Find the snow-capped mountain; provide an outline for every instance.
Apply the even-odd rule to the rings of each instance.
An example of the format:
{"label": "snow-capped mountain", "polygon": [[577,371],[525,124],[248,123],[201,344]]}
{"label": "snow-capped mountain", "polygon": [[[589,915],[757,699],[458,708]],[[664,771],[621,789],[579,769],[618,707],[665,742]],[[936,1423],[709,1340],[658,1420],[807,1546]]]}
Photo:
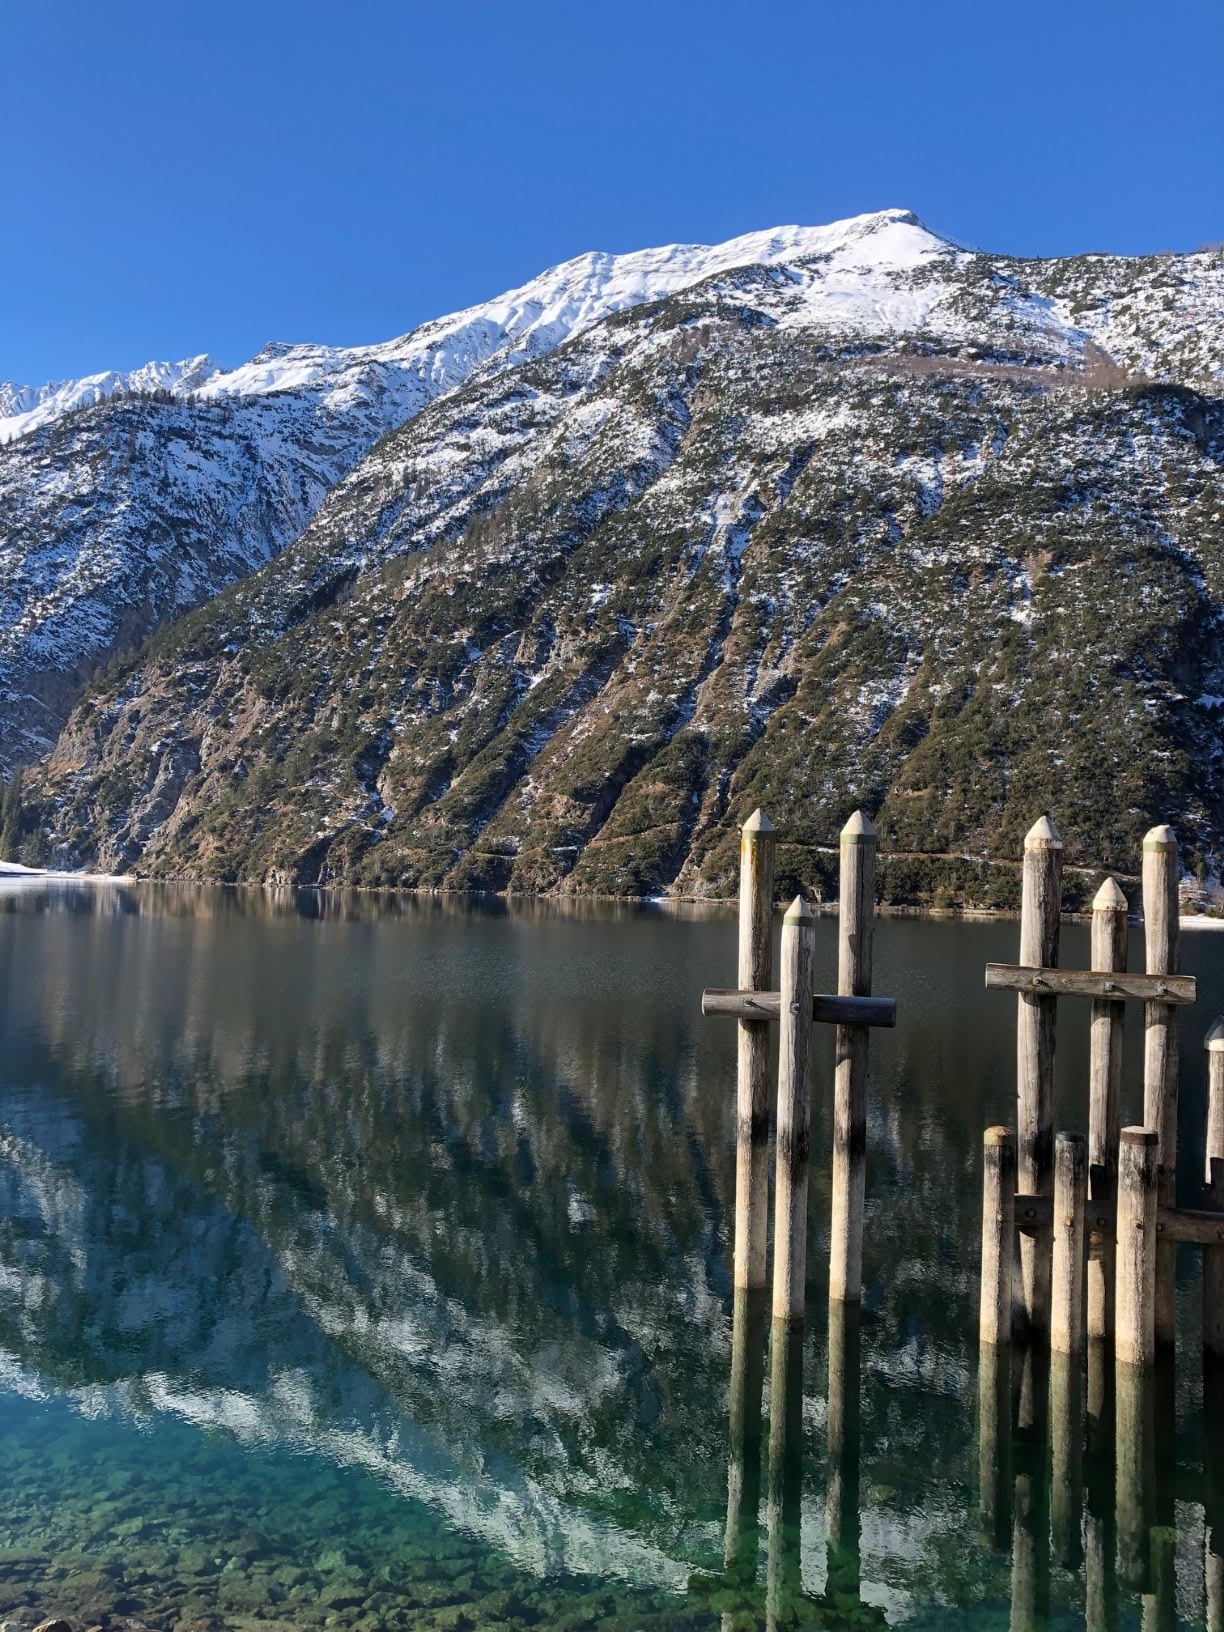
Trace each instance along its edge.
{"label": "snow-capped mountain", "polygon": [[[305,389],[319,392],[330,407],[343,409],[368,390],[371,371],[379,373],[381,389],[394,392],[404,417],[433,396],[464,381],[473,370],[507,348],[502,364],[541,354],[616,311],[664,296],[731,268],[830,257],[850,279],[835,298],[870,310],[870,294],[854,280],[881,268],[917,265],[949,248],[904,211],[889,211],[823,227],[788,227],[745,235],[716,246],[675,245],[618,255],[592,253],[579,256],[490,301],[430,322],[384,344],[348,348],[272,342],[247,363],[227,370],[206,354],[179,362],[151,362],[129,373],[106,372],[34,388],[0,381],[0,444],[29,433],[79,408],[92,406],[116,394],[163,391],[209,399]],[[911,324],[921,305],[912,302],[895,315]]]}
{"label": "snow-capped mountain", "polygon": [[496,374],[547,352],[612,314],[741,268],[805,262],[823,266],[820,277],[858,287],[865,317],[870,311],[870,268],[887,277],[954,253],[904,212],[892,211],[826,227],[776,229],[713,246],[674,246],[624,255],[582,255],[483,305],[432,322],[383,345],[352,348],[271,344],[241,368],[222,370],[206,357],[40,388],[3,387],[0,471],[0,768],[37,759],[49,750],[80,687],[100,664],[278,554],[302,531],[327,493],[383,435],[474,376]]}
{"label": "snow-capped mountain", "polygon": [[[1062,813],[1069,859],[1125,866],[1148,818],[1179,821],[1205,876],[1224,858],[1224,775],[1214,711],[1224,693],[1224,406],[1224,258],[1220,254],[1024,261],[962,249],[892,210],[823,228],[777,230],[716,247],[579,259],[496,301],[363,351],[277,347],[176,402],[106,404],[24,438],[0,465],[0,515],[20,518],[18,557],[43,575],[6,613],[25,687],[83,645],[102,652],[153,582],[135,633],[264,564],[92,687],[61,738],[26,818],[62,861],[203,877],[578,890],[725,890],[733,871],[733,817],[761,802],[797,835],[785,882],[820,883],[823,852],[855,803],[875,809],[894,852],[893,895],[1005,900],[1013,875],[995,867],[1045,804]],[[121,503],[100,473],[133,444],[121,416],[143,413]],[[67,699],[57,695],[38,729],[46,742]]]}

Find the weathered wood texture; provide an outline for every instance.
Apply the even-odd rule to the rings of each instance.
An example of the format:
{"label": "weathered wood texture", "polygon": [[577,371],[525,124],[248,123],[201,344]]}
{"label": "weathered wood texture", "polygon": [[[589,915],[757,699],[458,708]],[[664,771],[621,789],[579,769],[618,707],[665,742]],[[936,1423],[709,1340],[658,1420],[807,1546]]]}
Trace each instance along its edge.
{"label": "weathered wood texture", "polygon": [[[1224,1216],[1224,1016],[1216,1020],[1208,1032],[1205,1042],[1207,1088],[1207,1119],[1204,1172],[1204,1198],[1207,1209],[1220,1211]],[[1224,1359],[1224,1237],[1222,1233],[1217,1244],[1204,1246],[1202,1265],[1203,1347],[1209,1362],[1217,1363]]]}
{"label": "weathered wood texture", "polygon": [[[833,1301],[857,1301],[861,1296],[862,1237],[866,1158],[866,1109],[869,1031],[864,1026],[838,1025],[835,1040],[834,1133],[829,1280],[829,1298]],[[838,994],[863,998],[871,993],[875,906],[874,895],[876,832],[862,812],[856,812],[842,830],[840,846],[839,948]]]}
{"label": "weathered wood texture", "polygon": [[992,990],[1010,990],[1028,994],[1058,996],[1077,996],[1096,1000],[1107,999],[1110,1004],[1141,1000],[1147,1002],[1156,999],[1173,1006],[1193,1004],[1197,997],[1195,977],[1133,974],[1128,973],[1108,974],[1091,971],[1073,971],[989,962],[986,966],[986,988]]}
{"label": "weathered wood texture", "polygon": [[[1206,1246],[1224,1245],[1224,1214],[1212,1208],[1195,1209],[1157,1207],[1155,1228],[1156,1236],[1177,1243],[1181,1242]],[[1054,1203],[1052,1197],[1036,1197],[1020,1193],[1015,1198],[1014,1213],[1016,1229],[1048,1231],[1054,1221]],[[1117,1219],[1117,1205],[1088,1202],[1085,1207],[1085,1229],[1115,1231]]]}
{"label": "weathered wood texture", "polygon": [[1052,1273],[1050,1338],[1053,1354],[1078,1355],[1082,1348],[1083,1301],[1083,1276],[1085,1237],[1084,1215],[1087,1186],[1086,1142],[1082,1134],[1060,1133],[1056,1141],[1053,1210]]}
{"label": "weathered wood texture", "polygon": [[812,1016],[811,996],[815,922],[809,905],[798,896],[784,917],[781,941],[781,996],[776,1151],[773,1299],[774,1322],[788,1319],[798,1326],[803,1323],[810,1123],[809,1069]]}
{"label": "weathered wood texture", "polygon": [[[1168,1208],[1174,1204],[1177,1134],[1178,1025],[1175,1007],[1165,1000],[1145,1005],[1144,1092],[1144,1124],[1157,1132],[1159,1140],[1158,1201]],[[1147,972],[1167,975],[1176,971],[1178,954],[1179,868],[1176,841],[1171,827],[1158,825],[1144,836],[1142,859],[1142,878]],[[1173,1346],[1174,1338],[1174,1294],[1175,1246],[1170,1240],[1158,1244],[1156,1256],[1156,1342],[1163,1347]]]}
{"label": "weathered wood texture", "polygon": [[[813,994],[811,998],[812,1016],[817,1023],[890,1028],[896,1025],[896,1000],[889,997],[853,997],[834,994]],[[781,1008],[781,995],[778,991],[758,992],[731,989],[707,988],[702,993],[702,1015],[707,1016],[779,1021]]]}
{"label": "weathered wood texture", "polygon": [[1154,1129],[1127,1127],[1120,1132],[1116,1244],[1115,1356],[1120,1366],[1149,1367],[1155,1360],[1155,1296],[1158,1137]]}
{"label": "weathered wood texture", "polygon": [[[1093,998],[1090,1034],[1090,1097],[1088,1157],[1088,1201],[1113,1207],[1116,1203],[1117,1169],[1125,1003],[1107,998]],[[1118,972],[1126,969],[1128,945],[1127,900],[1114,878],[1107,878],[1094,897],[1091,932],[1091,961],[1094,972]],[[1090,1232],[1086,1298],[1088,1338],[1092,1340],[1109,1338],[1114,1330],[1114,1230],[1098,1228]]]}
{"label": "weathered wood texture", "polygon": [[1014,1212],[1017,1164],[1016,1140],[1011,1130],[1003,1126],[988,1128],[984,1134],[981,1274],[979,1336],[981,1345],[1000,1345],[1010,1342],[1012,1322],[1012,1277],[1015,1221]]}
{"label": "weathered wood texture", "polygon": [[[770,1041],[768,1020],[744,1017],[738,1023],[736,1154],[736,1216],[734,1258],[734,1288],[758,1289],[766,1286],[768,1222],[769,1092],[768,1065]],[[773,891],[775,831],[768,818],[758,809],[741,830],[738,977],[740,989],[767,991],[772,987],[773,939]]]}
{"label": "weathered wood texture", "polygon": [[[1037,1195],[1051,1195],[1053,1144],[1052,1120],[1056,998],[1022,993],[1018,997],[1017,1076],[1018,1179],[1021,1189]],[[1020,960],[1022,966],[1050,969],[1057,967],[1061,884],[1062,843],[1052,820],[1046,815],[1026,835],[1023,861]],[[1031,1332],[1044,1332],[1049,1325],[1050,1257],[1048,1240],[1022,1233],[1020,1244],[1022,1292],[1026,1322]]]}

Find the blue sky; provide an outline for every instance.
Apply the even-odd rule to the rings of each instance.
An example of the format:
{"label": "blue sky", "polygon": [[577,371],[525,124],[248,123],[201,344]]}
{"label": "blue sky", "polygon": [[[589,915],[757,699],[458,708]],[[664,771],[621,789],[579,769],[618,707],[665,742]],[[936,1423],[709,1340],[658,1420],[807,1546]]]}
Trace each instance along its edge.
{"label": "blue sky", "polygon": [[1224,238],[1224,6],[1221,0],[993,3],[773,0],[768,5],[647,3],[391,3],[387,0],[7,0],[0,46],[6,154],[0,194],[0,377],[29,383],[207,350],[234,364],[271,339],[355,343],[391,337],[430,317],[486,297],[586,248],[623,250],[670,241],[715,241],[766,225],[819,222],[892,205],[912,208],[934,229],[975,245],[1024,254],[1189,248]]}

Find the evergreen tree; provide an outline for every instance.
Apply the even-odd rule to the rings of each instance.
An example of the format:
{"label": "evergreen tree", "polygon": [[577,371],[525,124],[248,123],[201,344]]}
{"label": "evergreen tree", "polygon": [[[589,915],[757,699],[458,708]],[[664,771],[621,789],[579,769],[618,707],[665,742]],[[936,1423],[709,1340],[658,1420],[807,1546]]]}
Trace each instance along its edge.
{"label": "evergreen tree", "polygon": [[22,793],[23,773],[21,767],[16,767],[11,774],[0,800],[0,860],[17,861],[22,836]]}

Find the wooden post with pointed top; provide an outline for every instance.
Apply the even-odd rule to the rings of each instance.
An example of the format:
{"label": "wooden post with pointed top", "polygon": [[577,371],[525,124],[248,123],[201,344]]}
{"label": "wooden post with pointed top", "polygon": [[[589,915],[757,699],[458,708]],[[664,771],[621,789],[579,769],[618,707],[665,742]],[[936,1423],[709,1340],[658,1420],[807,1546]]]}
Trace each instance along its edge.
{"label": "wooden post with pointed top", "polygon": [[[1205,1180],[1204,1205],[1224,1211],[1224,1017],[1218,1017],[1210,1028],[1205,1039],[1207,1085],[1207,1121],[1205,1151]],[[1224,1361],[1224,1245],[1207,1245],[1202,1250],[1202,1317],[1204,1355],[1209,1364]]]}
{"label": "wooden post with pointed top", "polygon": [[[759,1291],[767,1285],[769,1095],[768,1069],[769,1021],[742,1018],[737,1024],[736,1211],[734,1258],[734,1289]],[[773,882],[776,833],[768,817],[758,808],[741,829],[740,866],[738,985],[741,990],[770,990],[772,986]]]}
{"label": "wooden post with pointed top", "polygon": [[[1057,999],[1024,993],[1018,996],[1017,1055],[1018,1186],[1023,1193],[1045,1196],[1053,1194],[1053,1079]],[[1052,818],[1047,813],[1026,834],[1023,863],[1020,956],[1021,965],[1043,968],[1057,967],[1060,912],[1062,843]],[[1020,1234],[1020,1259],[1026,1324],[1031,1332],[1043,1332],[1048,1328],[1051,1266],[1049,1234],[1038,1231]]]}
{"label": "wooden post with pointed top", "polygon": [[[835,1049],[834,1138],[832,1178],[832,1219],[829,1274],[829,1297],[832,1302],[860,1300],[866,1155],[866,1099],[869,1031],[863,1026],[837,1026]],[[843,827],[840,840],[839,936],[838,995],[868,996],[872,988],[876,831],[867,817],[858,810]]]}
{"label": "wooden post with pointed top", "polygon": [[[1090,1038],[1090,1097],[1088,1167],[1089,1200],[1111,1208],[1116,1202],[1123,1035],[1125,1002],[1093,999]],[[1116,881],[1107,877],[1093,900],[1091,938],[1091,968],[1097,972],[1124,972],[1127,964],[1127,900]],[[1110,1231],[1095,1231],[1090,1239],[1087,1278],[1087,1328],[1090,1343],[1111,1339],[1114,1326],[1114,1241]]]}
{"label": "wooden post with pointed top", "polygon": [[812,1018],[812,970],[814,947],[814,915],[805,900],[799,895],[785,913],[781,935],[780,1024],[776,1159],[773,1298],[772,1309],[775,1334],[781,1321],[802,1327],[805,1309],[806,1238],[810,1121],[809,1065]]}

